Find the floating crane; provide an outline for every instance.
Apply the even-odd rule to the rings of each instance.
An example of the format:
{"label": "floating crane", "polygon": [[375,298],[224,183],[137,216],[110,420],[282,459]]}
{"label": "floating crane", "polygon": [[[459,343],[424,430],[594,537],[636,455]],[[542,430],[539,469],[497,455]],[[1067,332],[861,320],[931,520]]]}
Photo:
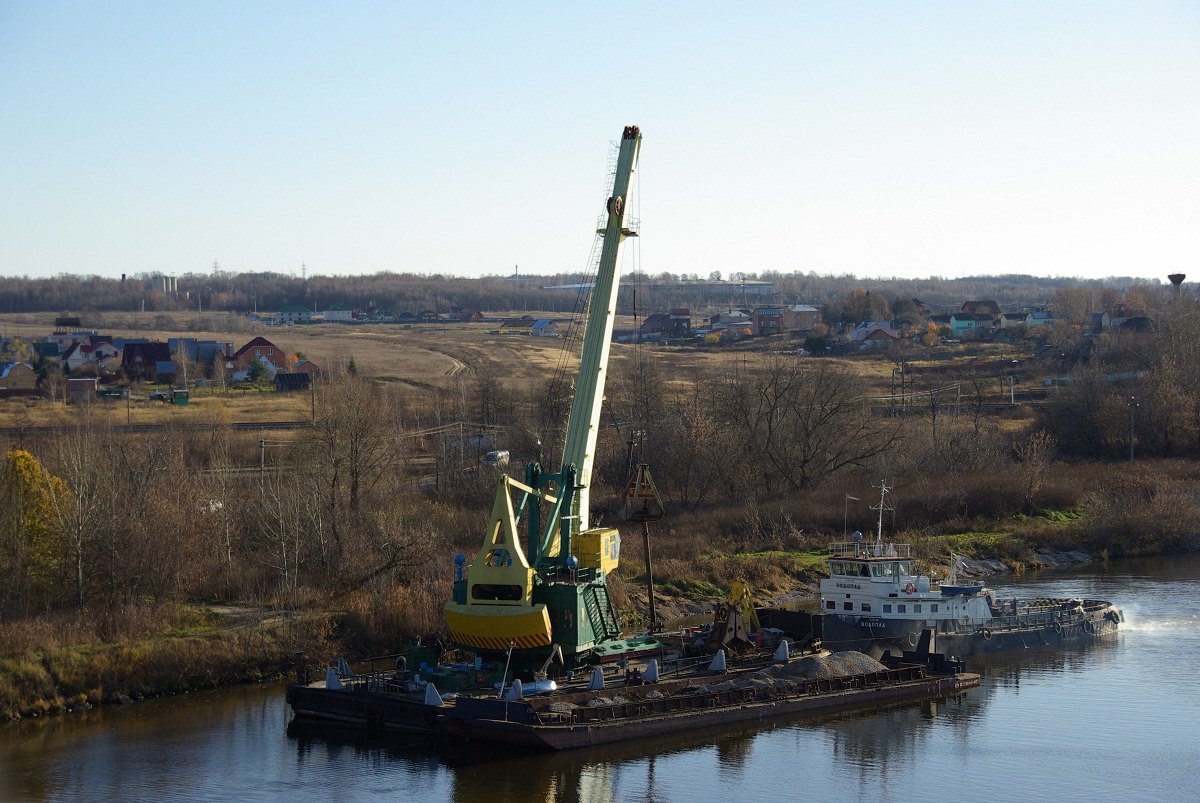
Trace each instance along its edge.
{"label": "floating crane", "polygon": [[[501,477],[480,550],[467,567],[464,555],[456,556],[457,571],[452,600],[445,605],[444,614],[454,644],[491,658],[503,653],[516,666],[544,666],[551,654],[560,649],[564,664],[574,667],[602,654],[607,658],[647,650],[649,639],[623,640],[621,625],[608,596],[607,579],[619,564],[620,536],[615,528],[589,528],[589,492],[614,322],[622,247],[626,237],[636,236],[628,220],[628,199],[633,185],[641,139],[638,126],[627,126],[623,131],[611,193],[607,199],[602,248],[587,318],[582,354],[560,471],[544,471],[539,463],[527,465],[523,483],[505,474]],[[525,514],[527,543],[520,542],[518,519]]]}

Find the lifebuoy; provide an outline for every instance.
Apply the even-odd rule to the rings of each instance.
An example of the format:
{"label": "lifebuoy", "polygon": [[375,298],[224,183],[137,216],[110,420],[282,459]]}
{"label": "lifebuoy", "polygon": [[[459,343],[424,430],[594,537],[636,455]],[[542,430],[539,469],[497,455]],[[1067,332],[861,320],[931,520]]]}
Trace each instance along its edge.
{"label": "lifebuoy", "polygon": [[990,640],[992,634],[989,628],[984,628],[979,631],[983,639]]}
{"label": "lifebuoy", "polygon": [[911,594],[915,593],[916,589],[915,585],[910,582],[905,587],[905,593],[912,595]]}
{"label": "lifebuoy", "polygon": [[1057,634],[1061,635],[1063,629],[1061,622],[1056,622],[1053,624],[1053,628],[1056,633]]}
{"label": "lifebuoy", "polygon": [[1089,635],[1095,635],[1096,631],[1096,627],[1094,622],[1090,620],[1085,620],[1083,627],[1084,631]]}

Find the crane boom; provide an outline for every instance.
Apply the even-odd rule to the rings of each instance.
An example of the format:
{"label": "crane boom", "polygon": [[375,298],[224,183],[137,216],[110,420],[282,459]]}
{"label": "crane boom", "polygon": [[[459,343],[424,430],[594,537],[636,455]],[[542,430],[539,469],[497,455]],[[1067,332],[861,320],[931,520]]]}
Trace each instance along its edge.
{"label": "crane boom", "polygon": [[[544,666],[548,655],[559,654],[567,665],[579,665],[599,648],[613,654],[644,648],[622,638],[622,623],[608,594],[607,577],[619,567],[620,533],[614,528],[588,528],[588,497],[614,321],[622,242],[633,233],[627,222],[628,197],[633,184],[641,138],[637,126],[624,127],[611,194],[602,228],[603,241],[586,324],[583,352],[568,426],[561,471],[544,473],[539,462],[526,465],[524,483],[502,474],[480,550],[468,566],[466,555],[457,556],[453,597],[444,607],[447,626],[456,645],[532,667]],[[527,548],[522,545],[518,516],[526,517]]]}
{"label": "crane boom", "polygon": [[625,223],[629,205],[627,201],[633,186],[641,140],[638,126],[626,126],[623,132],[611,196],[607,203],[607,217],[601,254],[586,323],[584,345],[564,447],[563,466],[575,466],[578,489],[573,501],[572,510],[579,531],[589,529],[589,491],[615,316],[619,272],[624,241],[632,233]]}

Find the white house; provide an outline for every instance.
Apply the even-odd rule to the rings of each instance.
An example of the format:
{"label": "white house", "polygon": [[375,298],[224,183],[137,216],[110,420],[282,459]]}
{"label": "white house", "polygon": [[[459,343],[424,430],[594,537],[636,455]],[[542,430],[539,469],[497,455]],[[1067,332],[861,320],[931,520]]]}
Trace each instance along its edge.
{"label": "white house", "polygon": [[335,305],[331,306],[322,313],[323,317],[326,322],[349,322],[353,321],[353,314],[350,309],[342,305]]}
{"label": "white house", "polygon": [[558,325],[549,319],[539,319],[532,324],[531,332],[534,336],[545,337],[557,337],[559,333]]}

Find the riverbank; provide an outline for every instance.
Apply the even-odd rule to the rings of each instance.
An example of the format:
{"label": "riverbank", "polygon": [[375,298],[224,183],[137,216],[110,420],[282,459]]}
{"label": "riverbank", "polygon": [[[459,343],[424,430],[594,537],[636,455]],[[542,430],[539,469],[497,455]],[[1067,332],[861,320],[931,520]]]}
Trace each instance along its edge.
{"label": "riverbank", "polygon": [[67,713],[101,704],[125,704],[140,699],[277,678],[293,670],[296,649],[322,661],[335,653],[332,615],[313,613],[300,614],[255,608],[165,605],[124,609],[123,613],[130,619],[158,623],[139,627],[137,622],[125,623],[125,637],[110,638],[90,619],[26,622],[2,626],[4,651],[0,656],[0,721]]}
{"label": "riverbank", "polygon": [[[388,612],[372,611],[382,621],[374,622],[330,610],[286,611],[251,605],[163,604],[155,606],[129,606],[118,610],[0,624],[0,722],[72,712],[101,704],[117,704],[200,689],[263,681],[291,674],[298,649],[312,666],[332,662],[340,655],[354,660],[393,649],[365,634],[379,629]],[[996,575],[1107,559],[1107,546],[1095,554],[1064,548],[1052,549],[1003,531],[914,539],[930,568],[944,565],[947,548],[963,556],[966,576]],[[722,574],[733,570],[750,582],[758,604],[788,608],[816,597],[824,563],[824,549],[713,556]],[[668,582],[656,588],[656,610],[661,621],[706,616],[723,591],[711,581],[686,583]],[[629,626],[638,627],[648,606],[643,576],[632,575],[623,581],[622,612]],[[757,571],[767,565],[772,572]]]}

